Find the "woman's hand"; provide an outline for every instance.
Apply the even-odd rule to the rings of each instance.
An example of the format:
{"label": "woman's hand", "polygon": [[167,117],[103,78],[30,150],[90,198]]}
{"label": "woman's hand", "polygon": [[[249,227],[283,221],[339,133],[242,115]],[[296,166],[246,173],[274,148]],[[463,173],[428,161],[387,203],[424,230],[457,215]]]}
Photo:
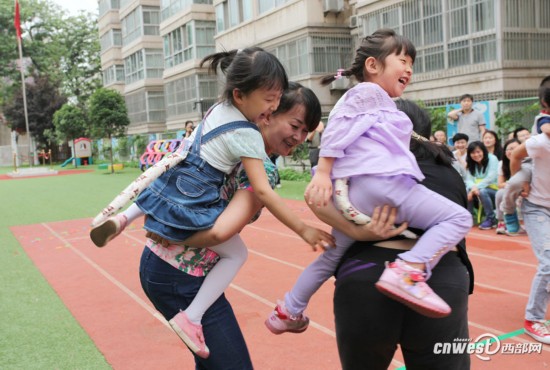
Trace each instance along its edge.
{"label": "woman's hand", "polygon": [[300,235],[311,247],[312,247],[313,251],[317,251],[317,248],[326,249],[335,247],[335,240],[333,236],[329,233],[325,231],[306,225]]}
{"label": "woman's hand", "polygon": [[387,205],[383,207],[376,207],[373,212],[371,222],[365,225],[361,226],[356,238],[358,241],[376,241],[389,239],[400,234],[406,230],[409,225],[405,222],[396,227],[395,223],[397,212],[397,208],[391,208]]}

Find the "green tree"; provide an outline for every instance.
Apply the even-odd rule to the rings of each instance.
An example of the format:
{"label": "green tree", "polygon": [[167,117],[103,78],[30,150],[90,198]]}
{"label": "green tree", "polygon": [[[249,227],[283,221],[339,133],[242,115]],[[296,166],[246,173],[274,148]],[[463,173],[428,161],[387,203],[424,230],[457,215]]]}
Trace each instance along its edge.
{"label": "green tree", "polygon": [[[27,109],[30,133],[32,137],[36,140],[37,146],[44,146],[49,148],[49,141],[47,135],[47,130],[53,130],[53,115],[67,100],[65,97],[60,95],[58,86],[54,85],[46,76],[35,78],[31,81],[26,83],[26,87]],[[26,125],[24,111],[23,95],[21,89],[15,92],[14,99],[5,105],[4,112],[10,127],[19,132],[26,132]]]}
{"label": "green tree", "polygon": [[104,88],[100,88],[93,93],[89,100],[89,105],[88,112],[91,124],[90,129],[92,137],[97,138],[108,138],[110,143],[110,151],[111,172],[114,173],[113,150],[113,146],[112,137],[120,137],[124,135],[130,122],[128,116],[124,98],[121,94],[114,90]]}
{"label": "green tree", "polygon": [[82,13],[77,16],[67,18],[62,27],[62,31],[58,40],[62,47],[63,52],[60,57],[60,64],[63,75],[61,86],[64,92],[67,96],[75,98],[79,107],[85,110],[86,106],[86,102],[94,91],[101,87],[102,83],[100,76],[101,69],[100,60],[100,47],[98,33],[97,23],[96,19],[89,14]]}
{"label": "green tree", "polygon": [[[61,141],[72,141],[73,147],[75,149],[75,139],[86,135],[87,125],[87,119],[85,114],[82,109],[76,106],[68,104],[61,106],[63,107],[54,113],[53,122],[55,129],[56,138]],[[74,163],[77,168],[77,162],[75,159]]]}
{"label": "green tree", "polygon": [[[60,7],[49,0],[26,0],[20,2],[20,16],[22,28],[22,45],[25,68],[25,75],[30,76],[46,76],[52,84],[60,87],[65,95],[76,99],[78,105],[84,108],[86,100],[96,88],[100,86],[100,51],[96,20],[95,15],[83,13],[77,16],[66,16]],[[17,67],[19,56],[14,26],[14,0],[0,0],[0,77],[0,105],[8,104],[20,89],[21,80],[20,73]]]}

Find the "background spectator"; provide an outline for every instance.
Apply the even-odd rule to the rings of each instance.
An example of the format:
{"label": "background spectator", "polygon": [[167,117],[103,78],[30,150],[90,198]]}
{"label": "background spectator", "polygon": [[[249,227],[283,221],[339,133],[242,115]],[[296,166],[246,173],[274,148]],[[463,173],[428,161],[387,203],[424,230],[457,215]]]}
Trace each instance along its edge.
{"label": "background spectator", "polygon": [[499,161],[502,160],[503,154],[503,149],[496,131],[487,130],[483,133],[482,140],[489,153],[495,155]]}
{"label": "background spectator", "polygon": [[473,109],[473,104],[474,100],[472,95],[468,94],[463,94],[460,99],[461,108],[449,112],[447,116],[450,119],[457,122],[457,133],[466,133],[471,141],[477,141],[481,140],[481,136],[484,132],[486,127],[486,123],[482,113]]}

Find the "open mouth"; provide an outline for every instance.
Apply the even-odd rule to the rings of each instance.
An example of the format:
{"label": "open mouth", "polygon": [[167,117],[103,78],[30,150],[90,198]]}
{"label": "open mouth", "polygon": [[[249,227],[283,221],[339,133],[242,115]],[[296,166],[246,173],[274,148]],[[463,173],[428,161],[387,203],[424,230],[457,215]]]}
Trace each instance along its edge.
{"label": "open mouth", "polygon": [[398,81],[401,84],[405,86],[407,85],[409,81],[408,78],[401,77],[403,78],[399,78]]}

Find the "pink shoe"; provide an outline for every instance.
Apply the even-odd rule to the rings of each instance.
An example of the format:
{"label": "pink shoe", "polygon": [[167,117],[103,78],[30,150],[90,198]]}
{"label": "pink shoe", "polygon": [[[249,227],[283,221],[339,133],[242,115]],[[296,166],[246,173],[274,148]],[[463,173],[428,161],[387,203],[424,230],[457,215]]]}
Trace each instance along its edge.
{"label": "pink shoe", "polygon": [[265,322],[266,327],[273,333],[278,335],[287,332],[296,333],[300,333],[304,332],[307,328],[309,324],[309,318],[301,313],[299,316],[292,316],[287,310],[283,301],[278,301],[276,306],[274,310]]}
{"label": "pink shoe", "polygon": [[113,239],[121,233],[125,228],[127,224],[127,218],[122,214],[118,214],[115,216],[111,217],[106,221],[100,225],[93,228],[90,232],[90,237],[94,244],[98,247],[102,247],[106,245],[109,241]]}
{"label": "pink shoe", "polygon": [[550,330],[546,322],[542,321],[533,321],[525,320],[524,327],[525,333],[533,338],[538,341],[545,344],[550,344]]}
{"label": "pink shoe", "polygon": [[198,356],[205,359],[208,358],[210,353],[208,347],[206,346],[202,328],[202,325],[192,323],[188,318],[186,312],[181,311],[173,317],[169,322],[170,326],[187,346],[193,352]]}
{"label": "pink shoe", "polygon": [[386,263],[386,268],[378,281],[375,285],[380,292],[404,304],[413,310],[428,317],[439,318],[448,316],[451,312],[451,308],[425,283],[425,273],[408,265],[402,260],[396,258],[396,262]]}

